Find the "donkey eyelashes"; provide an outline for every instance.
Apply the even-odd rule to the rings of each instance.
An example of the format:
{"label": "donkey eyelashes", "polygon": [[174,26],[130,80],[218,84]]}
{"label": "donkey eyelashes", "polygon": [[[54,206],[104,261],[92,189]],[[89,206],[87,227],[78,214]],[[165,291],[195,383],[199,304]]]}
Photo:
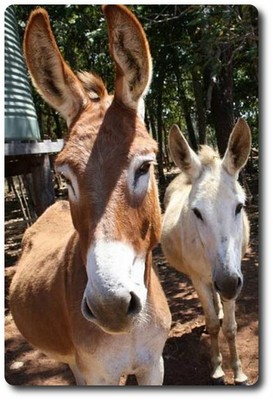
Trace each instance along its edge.
{"label": "donkey eyelashes", "polygon": [[135,174],[134,184],[137,184],[138,179],[142,176],[148,173],[150,169],[151,165],[155,165],[156,164],[154,160],[146,160],[136,169]]}
{"label": "donkey eyelashes", "polygon": [[62,172],[60,175],[63,180],[65,181],[66,185],[71,186],[72,186],[72,183],[70,179],[66,177]]}
{"label": "donkey eyelashes", "polygon": [[76,193],[72,183],[70,179],[66,178],[64,178],[65,181],[67,186],[72,190],[74,196],[76,197]]}
{"label": "donkey eyelashes", "polygon": [[236,217],[241,211],[244,206],[244,204],[242,203],[238,203],[236,207],[235,214]]}
{"label": "donkey eyelashes", "polygon": [[197,218],[198,219],[202,221],[203,222],[204,222],[203,217],[200,211],[195,207],[195,208],[192,209],[192,210]]}
{"label": "donkey eyelashes", "polygon": [[77,181],[77,179],[74,175],[73,173],[68,166],[69,165],[63,165],[61,169],[57,170],[59,173],[59,174],[66,184],[68,189],[69,194],[71,194],[70,199],[74,201],[75,201],[78,199],[79,193]]}
{"label": "donkey eyelashes", "polygon": [[145,174],[149,171],[151,164],[151,163],[152,162],[146,161],[136,170],[135,177],[136,178],[140,177],[140,176]]}
{"label": "donkey eyelashes", "polygon": [[133,206],[138,206],[144,199],[150,187],[150,176],[151,178],[150,170],[152,165],[156,163],[156,157],[154,153],[150,153],[148,154],[137,154],[130,162],[127,177],[127,183],[131,200]]}

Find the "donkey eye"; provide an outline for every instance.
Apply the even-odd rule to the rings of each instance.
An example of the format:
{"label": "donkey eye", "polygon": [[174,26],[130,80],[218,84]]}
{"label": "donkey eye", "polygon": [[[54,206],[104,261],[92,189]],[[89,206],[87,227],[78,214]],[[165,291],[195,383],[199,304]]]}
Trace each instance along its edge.
{"label": "donkey eye", "polygon": [[147,174],[150,168],[151,164],[151,162],[149,161],[145,161],[145,162],[141,164],[141,165],[135,172],[135,180],[138,180],[140,176]]}
{"label": "donkey eye", "polygon": [[235,214],[236,215],[238,215],[241,211],[243,207],[243,204],[242,203],[238,203],[236,207]]}
{"label": "donkey eye", "polygon": [[196,217],[202,221],[203,221],[203,218],[201,213],[197,208],[193,208],[193,211]]}
{"label": "donkey eye", "polygon": [[127,181],[130,194],[132,199],[138,202],[138,205],[142,201],[149,190],[150,186],[150,169],[152,164],[155,164],[155,153],[149,154],[136,154],[130,161],[127,177]]}
{"label": "donkey eye", "polygon": [[67,185],[72,186],[71,180],[68,178],[63,174],[61,174],[61,178],[64,180]]}

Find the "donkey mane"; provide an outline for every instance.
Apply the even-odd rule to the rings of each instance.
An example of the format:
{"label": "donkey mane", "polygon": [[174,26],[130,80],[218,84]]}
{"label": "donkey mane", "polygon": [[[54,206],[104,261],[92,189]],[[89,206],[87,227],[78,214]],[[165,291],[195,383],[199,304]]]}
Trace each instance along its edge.
{"label": "donkey mane", "polygon": [[91,100],[99,100],[106,96],[107,95],[107,91],[103,81],[99,76],[94,73],[92,73],[85,71],[77,71],[77,76],[86,92]]}
{"label": "donkey mane", "polygon": [[201,162],[203,166],[208,166],[213,168],[216,164],[217,162],[220,158],[218,151],[207,145],[201,145],[199,152],[198,150],[198,155]]}

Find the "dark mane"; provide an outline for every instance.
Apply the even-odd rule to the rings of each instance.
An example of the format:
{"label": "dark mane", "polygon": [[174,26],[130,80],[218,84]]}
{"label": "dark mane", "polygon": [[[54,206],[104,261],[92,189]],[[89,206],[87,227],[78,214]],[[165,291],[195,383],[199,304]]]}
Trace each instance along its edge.
{"label": "dark mane", "polygon": [[95,100],[101,99],[107,95],[107,91],[105,87],[104,83],[100,77],[93,73],[88,72],[84,71],[79,71],[81,72],[77,72],[77,76],[82,84],[90,99],[94,101]]}

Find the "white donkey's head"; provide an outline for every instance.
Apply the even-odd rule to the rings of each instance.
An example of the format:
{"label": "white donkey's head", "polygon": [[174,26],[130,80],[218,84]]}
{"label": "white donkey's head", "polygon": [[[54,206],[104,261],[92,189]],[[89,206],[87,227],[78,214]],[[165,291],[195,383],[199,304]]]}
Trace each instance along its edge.
{"label": "white donkey's head", "polygon": [[200,260],[209,270],[209,275],[216,289],[223,299],[229,299],[236,298],[242,288],[243,280],[241,269],[241,259],[246,249],[249,237],[249,227],[247,218],[243,208],[245,201],[245,194],[237,180],[239,172],[247,161],[251,146],[251,136],[249,127],[243,119],[239,119],[231,133],[226,152],[222,160],[216,152],[207,146],[202,146],[198,155],[190,148],[185,138],[175,124],[171,129],[169,139],[169,145],[172,156],[176,164],[187,176],[192,186],[187,203],[183,209],[189,219],[191,242],[192,248],[188,250],[194,253],[193,257]]}

